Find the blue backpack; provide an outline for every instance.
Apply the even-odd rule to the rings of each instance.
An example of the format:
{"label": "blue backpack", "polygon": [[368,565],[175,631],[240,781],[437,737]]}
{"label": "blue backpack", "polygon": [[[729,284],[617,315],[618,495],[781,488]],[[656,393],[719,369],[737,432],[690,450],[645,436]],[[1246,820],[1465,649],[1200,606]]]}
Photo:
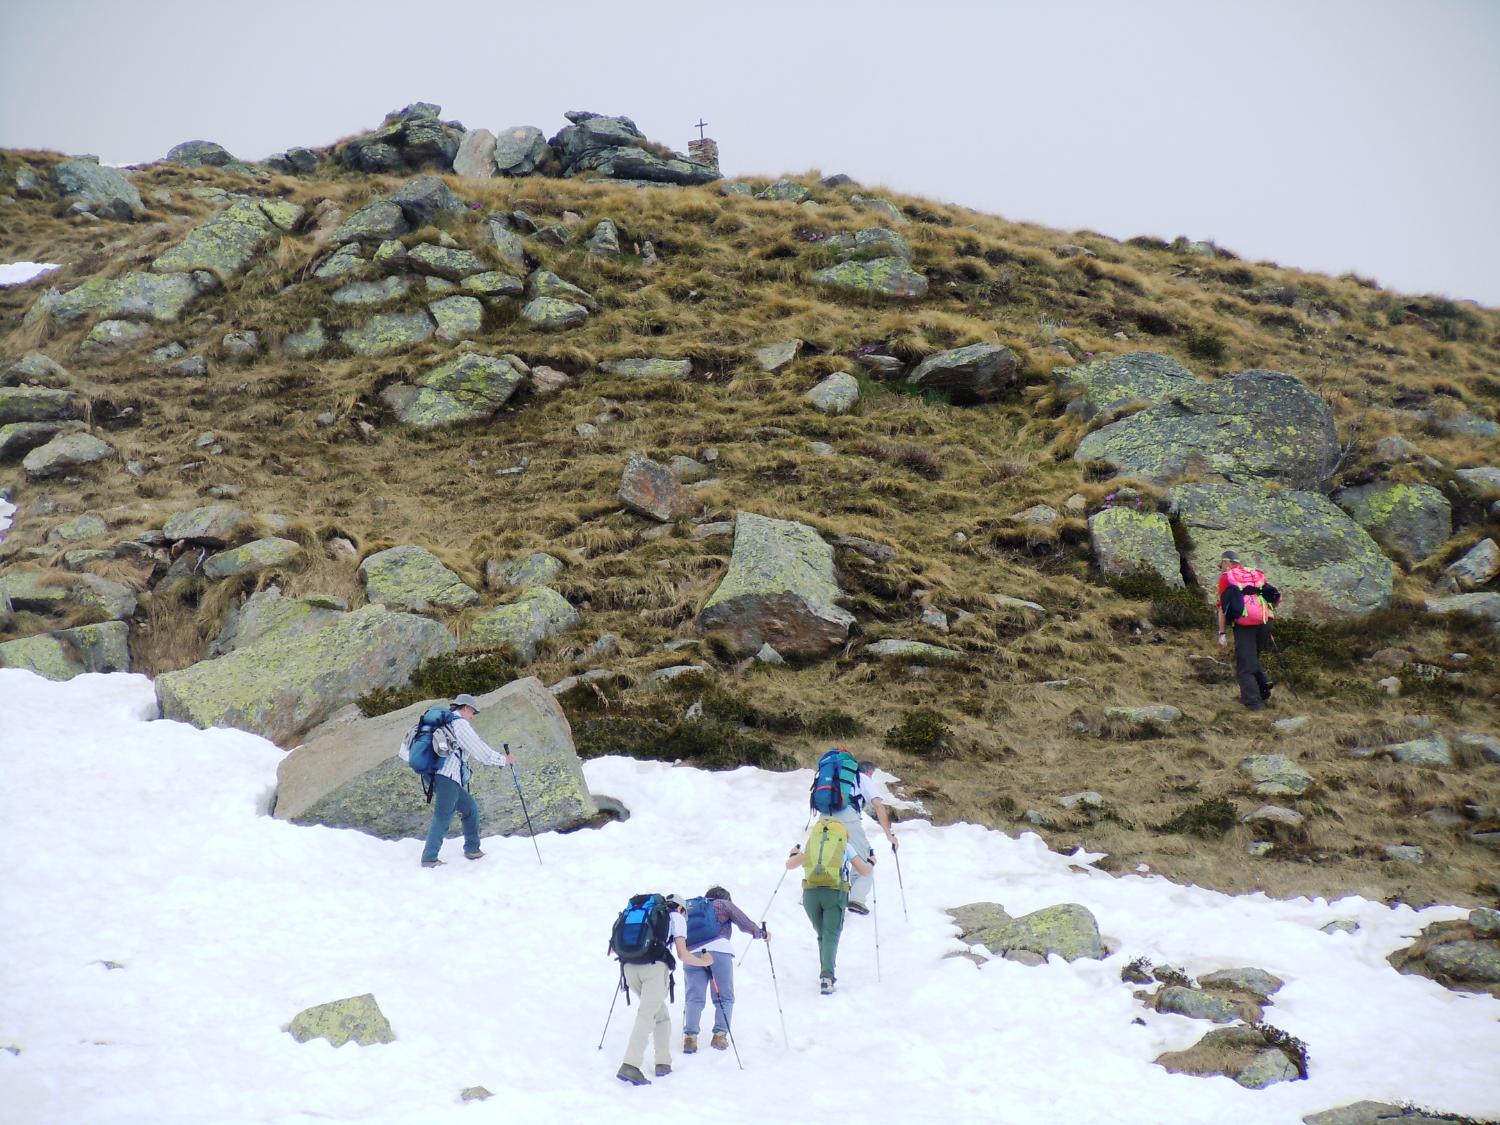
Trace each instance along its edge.
{"label": "blue backpack", "polygon": [[858,781],[858,762],[848,751],[833,747],[819,759],[815,777],[811,790],[811,805],[814,810],[825,815],[835,813],[852,804],[857,808],[858,803],[853,794]]}
{"label": "blue backpack", "polygon": [[714,900],[704,897],[698,897],[687,900],[686,908],[686,942],[689,949],[695,951],[718,937],[721,926],[717,913]]}
{"label": "blue backpack", "polygon": [[433,777],[442,766],[443,758],[433,747],[433,732],[449,727],[456,717],[456,713],[446,706],[435,706],[425,711],[403,740],[402,755],[411,769],[423,777],[423,792],[430,803],[432,797]]}

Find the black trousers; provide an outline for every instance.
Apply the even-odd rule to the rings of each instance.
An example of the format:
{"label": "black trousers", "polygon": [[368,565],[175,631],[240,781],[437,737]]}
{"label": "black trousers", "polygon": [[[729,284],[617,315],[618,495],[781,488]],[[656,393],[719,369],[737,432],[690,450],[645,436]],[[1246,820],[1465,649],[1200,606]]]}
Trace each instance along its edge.
{"label": "black trousers", "polygon": [[1260,652],[1269,645],[1271,627],[1268,623],[1257,626],[1233,626],[1236,676],[1240,692],[1240,702],[1247,707],[1259,709],[1269,688],[1269,681],[1260,662]]}

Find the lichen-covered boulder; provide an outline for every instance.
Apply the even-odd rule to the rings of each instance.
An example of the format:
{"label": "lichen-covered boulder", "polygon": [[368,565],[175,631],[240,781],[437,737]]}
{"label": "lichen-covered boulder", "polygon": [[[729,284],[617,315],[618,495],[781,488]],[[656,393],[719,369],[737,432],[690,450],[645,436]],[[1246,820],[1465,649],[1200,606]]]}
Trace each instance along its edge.
{"label": "lichen-covered boulder", "polygon": [[507,560],[494,566],[494,584],[518,588],[533,586],[549,586],[564,570],[563,562],[551,555],[543,552],[534,552],[526,556]]}
{"label": "lichen-covered boulder", "polygon": [[341,286],[330,294],[330,299],[334,304],[351,307],[360,307],[387,304],[406,296],[410,288],[410,282],[401,277],[390,276],[374,280],[351,281]]}
{"label": "lichen-covered boulder", "polygon": [[242,538],[252,530],[255,522],[252,516],[241,508],[226,502],[217,502],[174,514],[163,524],[162,533],[168,541],[188,540],[196,544],[216,548],[221,548]]}
{"label": "lichen-covered boulder", "polygon": [[1105,462],[1124,474],[1164,482],[1192,473],[1218,475],[1232,482],[1272,481],[1297,489],[1322,490],[1339,459],[1340,449],[1331,411],[1326,402],[1291,375],[1267,370],[1253,370],[1173,395],[1172,399],[1133,414],[1087,435],[1075,450],[1075,460]]}
{"label": "lichen-covered boulder", "polygon": [[186,167],[226,167],[240,163],[226,148],[218,143],[204,140],[189,140],[173,146],[166,154],[164,161]]}
{"label": "lichen-covered boulder", "polygon": [[556,298],[581,305],[590,310],[597,310],[597,303],[591,294],[579,287],[563,279],[553,272],[537,268],[526,277],[526,292],[528,296]]}
{"label": "lichen-covered boulder", "polygon": [[492,216],[486,225],[497,256],[500,260],[501,264],[518,274],[525,275],[527,271],[526,243],[522,237],[504,224],[510,220]]}
{"label": "lichen-covered boulder", "polygon": [[1283,987],[1284,981],[1263,969],[1247,966],[1214,971],[1198,977],[1200,988],[1215,990],[1225,990],[1244,993],[1264,1002]]}
{"label": "lichen-covered boulder", "polygon": [[856,193],[849,197],[850,203],[861,209],[875,212],[883,217],[885,221],[903,225],[909,224],[910,220],[896,205],[882,198]]}
{"label": "lichen-covered boulder", "polygon": [[1387,959],[1399,972],[1426,976],[1452,991],[1485,992],[1500,999],[1500,933],[1495,930],[1491,911],[1472,911],[1467,919],[1439,922],[1426,926],[1412,945],[1391,953]]}
{"label": "lichen-covered boulder", "polygon": [[428,304],[428,309],[436,325],[436,337],[441,340],[455,341],[479,336],[483,328],[483,305],[478,298],[466,295],[454,295]]}
{"label": "lichen-covered boulder", "polygon": [[12,570],[0,575],[0,606],[8,602],[14,609],[52,616],[64,616],[75,610],[86,610],[109,620],[125,620],[134,615],[138,599],[129,587],[93,574],[66,574],[53,570]]}
{"label": "lichen-covered boulder", "polygon": [[412,228],[399,205],[387,199],[376,199],[359,208],[342,221],[331,238],[335,243],[383,242],[409,232]]}
{"label": "lichen-covered boulder", "polygon": [[621,257],[618,229],[613,221],[606,218],[599,222],[585,244],[587,252],[593,255],[614,258]]}
{"label": "lichen-covered boulder", "polygon": [[117,456],[114,446],[92,434],[84,432],[70,432],[59,434],[26,454],[22,460],[22,467],[27,476],[36,479],[47,478],[98,465]]}
{"label": "lichen-covered boulder", "polygon": [[600,370],[607,374],[630,379],[660,378],[678,380],[686,379],[693,373],[691,360],[677,360],[659,357],[641,357],[606,361],[599,364]]}
{"label": "lichen-covered boulder", "polygon": [[254,732],[285,746],[361,696],[376,689],[403,686],[424,660],[453,651],[454,640],[442,625],[418,615],[392,612],[378,605],[368,605],[325,627],[302,635],[274,634],[217,659],[204,661],[157,677],[156,690],[163,718],[184,721],[200,727],[225,726]]}
{"label": "lichen-covered boulder", "polygon": [[536,659],[544,642],[551,637],[577,628],[581,621],[581,615],[563,596],[546,586],[534,585],[526,587],[514,602],[492,609],[471,622],[466,635],[466,644],[478,647],[505,647],[510,649],[521,663],[528,663]]}
{"label": "lichen-covered boulder", "polygon": [[1500,492],[1500,467],[1486,466],[1455,470],[1454,481],[1465,494],[1474,498],[1481,498],[1487,495]]}
{"label": "lichen-covered boulder", "polygon": [[617,498],[630,510],[651,519],[666,523],[697,514],[701,509],[701,504],[670,469],[651,459],[640,455],[631,455],[624,469]]}
{"label": "lichen-covered boulder", "polygon": [[1277,1082],[1297,1080],[1303,1076],[1297,1063],[1281,1049],[1271,1044],[1259,1031],[1246,1025],[1211,1029],[1197,1044],[1185,1050],[1161,1054],[1154,1062],[1170,1072],[1198,1076],[1227,1076],[1248,1089],[1262,1089]]}
{"label": "lichen-covered boulder", "polygon": [[489,266],[472,251],[456,248],[450,248],[428,243],[422,243],[408,249],[406,253],[407,261],[418,271],[428,275],[459,282],[466,277],[487,271]]}
{"label": "lichen-covered boulder", "polygon": [[1018,357],[1007,347],[989,344],[974,344],[928,356],[907,377],[906,382],[913,386],[948,394],[956,404],[990,402],[1015,383],[1019,368]]}
{"label": "lichen-covered boulder", "polygon": [[998,957],[1019,950],[1044,957],[1056,954],[1069,962],[1083,958],[1103,959],[1109,951],[1099,934],[1097,923],[1091,912],[1083,905],[1068,903],[1044,908],[1021,917],[1002,922],[995,927],[966,934],[964,939],[971,944],[982,944]]}
{"label": "lichen-covered boulder", "polygon": [[[289,753],[278,766],[275,817],[292,822],[358,830],[385,839],[424,839],[432,816],[417,778],[393,750],[433,700],[383,715],[340,724]],[[471,791],[479,807],[482,833],[507,835],[527,832],[527,811],[536,832],[562,831],[587,825],[598,815],[598,807],[589,791],[564,711],[540,681],[528,676],[478,698],[479,712],[472,721],[477,733],[498,751],[508,744],[517,766],[513,779],[509,769],[474,763]],[[516,793],[517,779],[525,799],[525,812]]]}
{"label": "lichen-covered boulder", "polygon": [[503,271],[487,271],[467,277],[460,284],[464,290],[486,298],[496,298],[501,297],[512,298],[521,296],[524,291],[524,284],[521,279]]}
{"label": "lichen-covered boulder", "polygon": [[366,259],[361,252],[360,243],[351,242],[341,246],[317,266],[313,272],[314,277],[323,280],[337,280],[360,270],[366,263]]}
{"label": "lichen-covered boulder", "polygon": [[858,403],[860,396],[859,384],[856,378],[848,372],[833,372],[803,396],[819,412],[835,416],[846,414]]}
{"label": "lichen-covered boulder", "polygon": [[902,300],[916,300],[925,297],[928,291],[928,279],[901,257],[888,257],[861,261],[846,261],[813,274],[813,282],[826,288],[861,296],[887,298]]}
{"label": "lichen-covered boulder", "polygon": [[1133,352],[1104,357],[1080,365],[1053,369],[1052,379],[1060,391],[1072,398],[1067,409],[1087,419],[1110,414],[1130,404],[1166,402],[1179,393],[1195,391],[1203,385],[1187,368],[1171,357],[1154,352]]}
{"label": "lichen-covered boulder", "polygon": [[811,198],[811,193],[808,188],[801,184],[791,180],[778,180],[754,195],[756,199],[778,202],[801,203]]}
{"label": "lichen-covered boulder", "polygon": [[59,434],[69,429],[81,428],[83,423],[39,422],[15,422],[0,425],[0,464],[20,459],[32,450],[44,445]]}
{"label": "lichen-covered boulder", "polygon": [[423,309],[407,312],[395,312],[376,315],[362,326],[342,333],[339,339],[353,352],[362,356],[381,356],[413,346],[430,338],[436,328],[431,318]]}
{"label": "lichen-covered boulder", "polygon": [[186,273],[158,274],[134,271],[115,278],[91,278],[60,296],[51,306],[53,315],[62,323],[72,323],[88,318],[149,320],[158,323],[173,323],[205,292],[214,285],[211,275]]}
{"label": "lichen-covered boulder", "polygon": [[42,352],[30,352],[22,358],[0,367],[0,386],[13,386],[23,384],[32,384],[55,389],[64,389],[72,385],[72,375],[67,369]]}
{"label": "lichen-covered boulder", "polygon": [[922,642],[906,639],[888,638],[871,643],[864,648],[864,654],[882,660],[924,661],[936,663],[944,663],[964,660],[964,654],[957,650]]}
{"label": "lichen-covered boulder", "polygon": [[818,656],[844,643],[855,618],[836,603],[843,595],[835,575],[833,550],[812,527],[792,521],[778,520],[743,511],[736,516],[734,543],[729,568],[695,620],[699,634],[719,633],[736,655],[753,655],[766,642],[784,656]]}
{"label": "lichen-covered boulder", "polygon": [[324,1038],[336,1048],[352,1041],[361,1046],[394,1042],[397,1037],[388,1020],[380,1009],[373,994],[365,994],[310,1007],[297,1014],[284,1029],[300,1044],[315,1038]]}
{"label": "lichen-covered boulder", "polygon": [[459,123],[440,120],[441,106],[431,103],[417,102],[386,115],[381,126],[348,142],[338,150],[338,160],[346,167],[369,173],[389,172],[403,169],[434,168],[444,170],[451,168],[465,131]]}
{"label": "lichen-covered boulder", "polygon": [[131,669],[128,642],[129,625],[122,619],[41,634],[0,643],[0,668],[26,669],[50,680],[65,681],[83,673],[127,672]]}
{"label": "lichen-covered boulder", "polygon": [[66,201],[81,210],[106,218],[121,220],[144,218],[145,208],[139,192],[127,177],[117,169],[104,167],[94,158],[77,158],[60,162],[51,169],[59,191]]}
{"label": "lichen-covered boulder", "polygon": [[417,177],[408,181],[389,198],[399,206],[413,230],[431,224],[441,225],[464,211],[464,204],[440,177],[430,175]]}
{"label": "lichen-covered boulder", "polygon": [[846,260],[898,257],[910,262],[913,258],[913,252],[907,240],[897,233],[886,228],[875,227],[863,229],[854,233],[841,233],[830,236],[824,244],[836,251],[841,259]]}
{"label": "lichen-covered boulder", "polygon": [[479,595],[426,548],[414,545],[400,545],[370,555],[360,563],[359,574],[370,602],[401,610],[426,610],[433,607],[460,608],[479,603]]}
{"label": "lichen-covered boulder", "polygon": [[428,429],[459,422],[480,421],[491,417],[508,402],[525,380],[525,375],[508,358],[465,352],[430,369],[420,377],[416,385],[397,384],[383,391],[381,398],[402,423]]}
{"label": "lichen-covered boulder", "polygon": [[1412,563],[1420,562],[1445,542],[1452,533],[1452,517],[1451,504],[1441,491],[1429,485],[1379,481],[1340,489],[1332,495],[1333,501],[1346,512],[1383,547]]}
{"label": "lichen-covered boulder", "polygon": [[50,422],[82,419],[86,413],[87,399],[73,391],[35,387],[0,387],[0,424]]}
{"label": "lichen-covered boulder", "polygon": [[202,569],[205,577],[216,580],[223,578],[256,573],[270,568],[285,567],[302,560],[304,552],[300,544],[283,538],[269,537],[256,540],[213,555],[204,560]]}
{"label": "lichen-covered boulder", "polygon": [[1253,1002],[1237,1001],[1223,995],[1183,986],[1168,986],[1158,990],[1150,999],[1150,1004],[1158,1012],[1182,1015],[1191,1018],[1206,1019],[1216,1023],[1228,1023],[1243,1019],[1247,1022],[1259,1021],[1262,1012]]}
{"label": "lichen-covered boulder", "polygon": [[1184,586],[1181,570],[1181,562],[1168,519],[1162,514],[1122,506],[1105,509],[1090,516],[1088,522],[1091,546],[1095,562],[1101,574],[1111,578],[1146,572],[1158,574],[1169,587],[1180,588]]}
{"label": "lichen-covered boulder", "polygon": [[279,229],[256,202],[248,200],[238,200],[192,230],[183,241],[154,260],[150,268],[157,273],[188,273],[202,269],[223,278],[236,276],[246,270],[257,256],[279,237]]}
{"label": "lichen-covered boulder", "polygon": [[1190,538],[1189,562],[1200,583],[1210,581],[1224,550],[1233,550],[1262,570],[1282,594],[1281,611],[1285,615],[1316,616],[1363,615],[1390,603],[1394,567],[1370,536],[1327,498],[1317,493],[1287,490],[1276,493],[1258,485],[1190,484],[1170,489],[1168,503]]}
{"label": "lichen-covered boulder", "polygon": [[271,586],[252,595],[236,610],[230,614],[210,649],[210,655],[222,655],[271,636],[296,636],[312,632],[334,623],[348,613],[348,605],[344,600],[323,595],[311,595],[301,598],[284,597],[278,587]]}
{"label": "lichen-covered boulder", "polygon": [[580,326],[588,320],[588,310],[581,305],[563,299],[551,297],[538,297],[529,301],[521,310],[521,317],[532,327],[541,331],[560,331]]}
{"label": "lichen-covered boulder", "polygon": [[1240,763],[1240,768],[1254,784],[1254,792],[1262,796],[1301,796],[1313,786],[1314,780],[1309,772],[1282,754],[1262,754],[1249,756]]}
{"label": "lichen-covered boulder", "polygon": [[516,176],[525,176],[534,174],[551,159],[551,151],[541,130],[532,126],[513,126],[502,131],[496,136],[493,154],[495,170],[501,175]]}

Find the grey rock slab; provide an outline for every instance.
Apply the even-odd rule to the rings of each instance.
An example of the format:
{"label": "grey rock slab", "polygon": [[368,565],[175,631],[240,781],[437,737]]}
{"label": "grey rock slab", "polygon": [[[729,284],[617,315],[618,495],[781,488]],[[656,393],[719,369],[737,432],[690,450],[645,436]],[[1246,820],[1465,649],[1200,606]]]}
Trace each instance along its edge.
{"label": "grey rock slab", "polygon": [[563,279],[553,272],[537,268],[526,277],[526,294],[532,297],[550,297],[581,305],[592,311],[597,308],[597,304],[591,294],[579,287]]}
{"label": "grey rock slab", "polygon": [[103,167],[93,157],[64,160],[53,167],[52,174],[60,193],[65,201],[78,205],[88,212],[104,218],[123,220],[139,219],[145,217],[145,208],[139,192],[127,177],[117,169]]}
{"label": "grey rock slab", "polygon": [[1192,372],[1170,356],[1152,352],[1133,352],[1120,355],[1103,357],[1081,365],[1054,369],[1051,376],[1055,384],[1063,393],[1072,397],[1068,410],[1087,419],[1110,414],[1130,404],[1164,402],[1181,392],[1195,390],[1202,385]]}
{"label": "grey rock slab", "polygon": [[147,320],[162,324],[175,322],[204,293],[214,285],[209,274],[177,273],[167,274],[132,271],[115,278],[91,278],[58,297],[51,305],[52,315],[63,324],[73,323],[89,318],[102,318],[108,320]]}
{"label": "grey rock slab", "polygon": [[1240,1018],[1240,1010],[1230,998],[1182,986],[1169,986],[1161,989],[1155,996],[1156,1011],[1181,1015],[1191,1018],[1206,1019],[1218,1023],[1230,1023]]}
{"label": "grey rock slab", "polygon": [[680,380],[688,378],[692,373],[692,364],[690,360],[678,360],[656,357],[642,357],[605,361],[599,365],[600,370],[613,376],[632,379],[657,378]]}
{"label": "grey rock slab", "polygon": [[464,290],[485,297],[519,298],[524,292],[524,283],[519,278],[505,272],[487,271],[465,277],[460,285]]}
{"label": "grey rock slab", "polygon": [[756,194],[755,198],[768,201],[781,202],[802,203],[811,197],[811,191],[803,185],[792,180],[778,180]]}
{"label": "grey rock slab", "polygon": [[508,357],[496,357],[474,352],[465,352],[427,370],[414,385],[398,384],[382,392],[382,399],[403,423],[424,428],[488,419],[507,403],[524,382],[525,376]]}
{"label": "grey rock slab", "polygon": [[29,387],[0,387],[0,424],[55,422],[83,419],[87,411],[87,399],[70,390]]}
{"label": "grey rock slab", "polygon": [[344,284],[329,296],[334,304],[350,307],[360,307],[387,304],[406,296],[411,284],[404,278],[391,276],[372,281],[355,281]]}
{"label": "grey rock slab", "polygon": [[1099,511],[1088,518],[1091,550],[1100,573],[1108,577],[1118,577],[1144,572],[1156,573],[1172,588],[1184,587],[1180,558],[1168,519],[1162,513],[1142,511],[1126,506],[1118,506]]}
{"label": "grey rock slab", "polygon": [[300,561],[304,556],[303,548],[295,541],[268,536],[210,556],[203,561],[202,573],[210,580],[255,573],[268,569],[287,566]]}
{"label": "grey rock slab", "polygon": [[238,609],[231,613],[210,649],[211,655],[222,655],[272,636],[297,636],[318,630],[334,623],[348,613],[348,605],[343,600],[317,595],[300,598],[286,598],[277,587],[271,586],[250,596]]}
{"label": "grey rock slab", "polygon": [[1457,560],[1446,568],[1444,573],[1453,579],[1460,591],[1471,592],[1494,581],[1500,574],[1500,547],[1492,537],[1482,540]]}
{"label": "grey rock slab", "polygon": [[46,537],[49,542],[80,542],[106,534],[108,526],[105,520],[95,513],[84,513],[58,524],[49,530]]}
{"label": "grey rock slab", "polygon": [[280,231],[257,203],[250,200],[238,200],[192,230],[183,241],[154,260],[150,268],[157,273],[189,273],[200,270],[209,272],[222,279],[237,276],[249,268],[253,261],[279,237]]}
{"label": "grey rock slab", "polygon": [[483,306],[479,299],[471,296],[456,295],[430,303],[428,308],[437,326],[435,335],[438,339],[453,341],[470,338],[480,335],[483,329]]}
{"label": "grey rock slab", "polygon": [[836,416],[848,413],[859,402],[860,394],[858,381],[853,375],[846,372],[834,372],[808,391],[804,397],[815,409],[824,414]]}
{"label": "grey rock slab", "polygon": [[1273,805],[1264,805],[1241,817],[1241,822],[1247,824],[1281,826],[1294,829],[1300,828],[1305,822],[1304,816],[1296,811]]}
{"label": "grey rock slab", "polygon": [[1284,755],[1278,754],[1262,754],[1249,756],[1241,761],[1239,769],[1255,783],[1254,791],[1261,796],[1300,796],[1308,791],[1314,782],[1312,775]]}
{"label": "grey rock slab", "polygon": [[1116,706],[1105,708],[1106,718],[1132,723],[1164,726],[1175,722],[1183,716],[1181,710],[1172,705],[1162,704],[1151,704],[1138,706]]}
{"label": "grey rock slab", "polygon": [[128,645],[129,625],[121,619],[77,627],[0,643],[0,668],[25,669],[52,681],[64,681],[85,673],[129,672],[131,667]]}
{"label": "grey rock slab", "polygon": [[21,459],[27,452],[42,446],[67,429],[82,425],[54,422],[15,422],[0,425],[0,464]]}
{"label": "grey rock slab", "polygon": [[162,533],[168,541],[187,540],[207,547],[222,548],[245,537],[254,529],[255,521],[248,512],[232,504],[220,502],[201,506],[171,515],[163,525]]}
{"label": "grey rock slab", "polygon": [[841,233],[830,236],[824,244],[836,252],[843,260],[898,257],[908,262],[913,261],[913,252],[910,245],[904,237],[886,228],[876,227],[863,229],[855,233]]}
{"label": "grey rock slab", "polygon": [[1424,603],[1426,611],[1430,614],[1444,615],[1452,613],[1462,613],[1487,618],[1491,621],[1497,631],[1500,631],[1500,593],[1492,592],[1460,594],[1430,599]]}
{"label": "grey rock slab", "polygon": [[1296,1064],[1282,1051],[1269,1045],[1258,1031],[1243,1025],[1211,1029],[1197,1044],[1185,1050],[1165,1053],[1154,1061],[1171,1072],[1199,1076],[1223,1075],[1250,1089],[1261,1089],[1276,1082],[1295,1080],[1301,1076]]}
{"label": "grey rock slab", "polygon": [[406,257],[409,264],[423,273],[457,282],[469,276],[486,272],[490,268],[484,261],[471,251],[440,246],[429,243],[422,243],[408,249]]}
{"label": "grey rock slab", "polygon": [[1382,546],[1414,563],[1426,558],[1445,542],[1452,533],[1452,510],[1447,497],[1431,485],[1379,481],[1342,489],[1334,493],[1332,499],[1342,508]]}
{"label": "grey rock slab", "polygon": [[1482,733],[1470,732],[1460,732],[1455,736],[1454,741],[1457,745],[1476,752],[1485,761],[1491,763],[1500,763],[1500,738]]}
{"label": "grey rock slab", "polygon": [[493,153],[493,162],[498,173],[511,176],[525,176],[534,174],[551,159],[551,151],[541,130],[532,126],[513,126],[502,131],[496,136]]}
{"label": "grey rock slab", "polygon": [[366,265],[366,260],[362,255],[358,243],[352,242],[340,247],[314,270],[314,277],[324,280],[335,280],[356,272]]}
{"label": "grey rock slab", "polygon": [[391,200],[376,199],[359,208],[342,221],[333,234],[333,241],[339,243],[364,242],[382,242],[410,232],[412,227],[399,205]]}
{"label": "grey rock slab", "polygon": [[137,610],[137,598],[128,586],[91,574],[67,574],[56,571],[11,571],[0,577],[0,605],[7,601],[14,609],[50,615],[63,615],[76,608],[95,610],[111,620],[128,620]]}
{"label": "grey rock slab", "polygon": [[1080,808],[1092,809],[1102,807],[1105,803],[1102,795],[1095,791],[1081,791],[1057,798],[1057,804],[1070,811]]}
{"label": "grey rock slab", "polygon": [[910,386],[947,393],[956,404],[991,402],[1016,383],[1019,371],[1019,358],[1007,347],[990,344],[974,344],[928,356],[905,379]]}
{"label": "grey rock slab", "polygon": [[1500,467],[1487,466],[1455,470],[1453,476],[1461,490],[1472,497],[1478,498],[1494,492],[1500,492]]}
{"label": "grey rock slab", "polygon": [[325,350],[329,342],[320,319],[314,319],[302,330],[286,335],[281,344],[282,354],[292,359],[305,359],[317,357]]}
{"label": "grey rock slab", "polygon": [[425,610],[437,607],[455,609],[478,604],[480,596],[427,549],[414,545],[400,545],[370,555],[360,563],[359,574],[370,602],[398,610]]}
{"label": "grey rock slab", "polygon": [[927,278],[898,256],[861,261],[848,261],[814,273],[812,281],[820,286],[853,295],[900,300],[919,300],[927,295],[929,286]]}
{"label": "grey rock slab", "polygon": [[41,352],[30,352],[22,358],[9,364],[0,375],[0,385],[34,384],[54,388],[67,388],[72,382],[71,373],[61,364]]}
{"label": "grey rock slab", "polygon": [[554,297],[537,297],[528,302],[521,310],[521,317],[532,327],[541,331],[561,331],[581,326],[588,320],[589,312],[584,306]]}
{"label": "grey rock slab", "polygon": [[1273,995],[1284,985],[1284,981],[1263,969],[1252,967],[1222,969],[1199,977],[1199,986],[1206,989],[1227,989],[1246,993],[1264,1001]]}
{"label": "grey rock slab", "polygon": [[561,595],[545,585],[526,586],[514,602],[488,611],[471,622],[466,637],[466,643],[473,646],[505,647],[511,650],[522,664],[537,659],[545,640],[577,628],[581,622],[581,614]]}
{"label": "grey rock slab", "polygon": [[461,140],[453,161],[454,174],[468,178],[483,179],[493,178],[496,174],[495,155],[496,139],[493,133],[485,129],[467,131]]}
{"label": "grey rock slab", "polygon": [[58,476],[73,471],[98,465],[117,456],[115,449],[107,442],[89,433],[81,432],[61,433],[26,453],[22,460],[22,467],[27,476],[36,479]]}
{"label": "grey rock slab", "polygon": [[441,224],[463,212],[464,204],[438,176],[420,176],[408,181],[389,198],[398,206],[413,230],[429,224]]}
{"label": "grey rock slab", "polygon": [[754,361],[761,370],[767,373],[779,373],[794,362],[803,346],[803,340],[795,339],[771,344],[757,349],[753,352]]}
{"label": "grey rock slab", "polygon": [[507,560],[495,567],[495,577],[497,584],[518,588],[533,586],[548,586],[564,572],[564,563],[552,555],[542,552],[534,552],[528,555]]}
{"label": "grey rock slab", "polygon": [[882,198],[856,193],[850,196],[850,201],[854,206],[880,214],[886,221],[901,224],[906,224],[910,222],[907,216],[893,203]]}
{"label": "grey rock slab", "polygon": [[640,515],[664,523],[698,514],[702,508],[701,503],[685,489],[681,480],[668,467],[642,455],[631,455],[624,469],[617,498],[630,510]]}
{"label": "grey rock slab", "polygon": [[423,309],[409,312],[395,312],[376,315],[360,327],[344,331],[340,337],[342,343],[357,355],[369,357],[385,355],[413,346],[430,338],[435,329],[432,319]]}

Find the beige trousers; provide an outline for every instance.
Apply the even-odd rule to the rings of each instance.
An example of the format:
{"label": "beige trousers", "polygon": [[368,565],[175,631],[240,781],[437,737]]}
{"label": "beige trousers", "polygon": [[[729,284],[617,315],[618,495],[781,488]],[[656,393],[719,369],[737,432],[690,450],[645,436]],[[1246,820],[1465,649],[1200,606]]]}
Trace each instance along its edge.
{"label": "beige trousers", "polygon": [[667,1001],[669,972],[665,964],[659,962],[645,965],[625,964],[623,968],[625,981],[630,990],[638,998],[636,1018],[630,1035],[623,1063],[642,1068],[647,1038],[655,1037],[655,1065],[670,1065],[672,1025]]}

